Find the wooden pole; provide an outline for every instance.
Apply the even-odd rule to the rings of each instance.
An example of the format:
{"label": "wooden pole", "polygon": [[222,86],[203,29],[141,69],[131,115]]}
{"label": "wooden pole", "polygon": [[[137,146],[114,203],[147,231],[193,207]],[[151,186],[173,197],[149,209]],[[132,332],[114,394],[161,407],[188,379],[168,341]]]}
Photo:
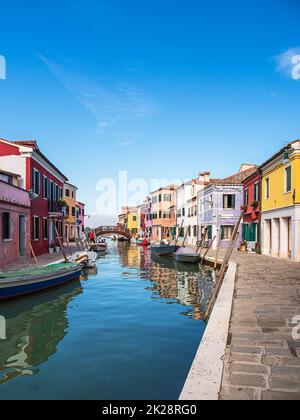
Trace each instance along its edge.
{"label": "wooden pole", "polygon": [[202,250],[204,248],[204,244],[206,239],[206,236],[208,232],[208,227],[206,227],[203,234],[203,240],[201,246],[200,252],[200,256],[201,258]]}
{"label": "wooden pole", "polygon": [[218,262],[219,253],[221,245],[222,233],[222,229],[220,229],[219,234],[217,248],[216,252],[216,256],[214,268],[215,269],[217,268]]}
{"label": "wooden pole", "polygon": [[204,255],[202,260],[204,261],[208,253],[212,247],[213,244],[216,238],[216,237],[215,235],[211,242],[205,254]]}
{"label": "wooden pole", "polygon": [[186,232],[182,246],[183,247],[185,247],[185,245],[188,235],[189,231],[189,227],[188,227]]}
{"label": "wooden pole", "polygon": [[177,246],[179,239],[181,231],[183,226],[184,221],[183,219],[180,227],[179,230],[175,244],[175,246]]}
{"label": "wooden pole", "polygon": [[56,224],[55,227],[55,232],[59,243],[62,251],[63,256],[65,260],[65,262],[68,262],[67,254],[66,256],[65,250],[60,237],[58,231]]}
{"label": "wooden pole", "polygon": [[229,262],[236,244],[238,238],[239,228],[242,221],[244,215],[244,211],[243,211],[240,216],[239,220],[236,224],[234,229],[231,242],[227,250],[221,269],[219,274],[217,283],[211,299],[205,314],[204,320],[206,321],[210,315],[213,306],[216,300],[223,281],[226,272],[228,267]]}
{"label": "wooden pole", "polygon": [[35,261],[36,265],[39,265],[38,261],[34,252],[31,242],[29,240],[29,246],[33,257]]}

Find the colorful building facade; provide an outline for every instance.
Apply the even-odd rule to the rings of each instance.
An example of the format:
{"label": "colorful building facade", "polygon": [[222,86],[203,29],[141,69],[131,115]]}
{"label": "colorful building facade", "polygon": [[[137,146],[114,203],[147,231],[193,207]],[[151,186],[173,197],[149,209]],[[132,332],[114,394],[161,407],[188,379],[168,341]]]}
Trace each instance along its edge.
{"label": "colorful building facade", "polygon": [[56,228],[61,238],[63,227],[63,210],[61,205],[63,186],[67,180],[66,176],[59,171],[41,152],[36,141],[11,141],[0,139],[0,154],[1,168],[5,171],[18,174],[20,179],[20,186],[29,192],[31,201],[30,204],[31,211],[30,226],[30,236],[31,242],[34,252],[37,256],[48,253],[50,244],[56,241]]}
{"label": "colorful building facade", "polygon": [[210,178],[210,172],[204,172],[199,174],[198,179],[193,179],[183,184],[176,189],[176,205],[177,227],[177,233],[179,236],[179,240],[184,240],[185,236],[187,245],[196,245],[199,236],[198,225],[198,208],[197,197],[199,192],[204,189],[205,186],[209,184]]}
{"label": "colorful building facade", "polygon": [[145,201],[144,203],[145,209],[145,234],[147,239],[150,239],[152,235],[152,201],[150,196],[148,196]]}
{"label": "colorful building facade", "polygon": [[243,240],[247,245],[247,251],[260,252],[260,221],[261,199],[261,175],[258,169],[256,171],[243,181],[244,199],[244,211],[245,213],[243,219]]}
{"label": "colorful building facade", "polygon": [[262,250],[263,254],[275,257],[286,258],[296,261],[300,261],[300,159],[300,139],[290,143],[273,156],[260,167],[262,175],[262,195],[261,218],[261,228]]}
{"label": "colorful building facade", "polygon": [[77,201],[76,205],[77,211],[77,219],[76,223],[77,227],[77,237],[79,238],[84,234],[85,230],[85,204]]}
{"label": "colorful building facade", "polygon": [[67,242],[75,242],[77,235],[77,187],[71,184],[66,182],[63,188],[63,198],[67,205],[65,210],[64,229],[64,240]]}
{"label": "colorful building facade", "polygon": [[151,193],[152,209],[152,235],[151,239],[155,241],[168,240],[174,240],[176,236],[176,222],[177,224],[176,215],[176,190],[178,186],[173,184],[166,187],[161,188]]}
{"label": "colorful building facade", "polygon": [[[198,197],[198,221],[200,237],[206,232],[206,239],[210,241],[214,239],[212,249],[216,249],[219,243],[221,248],[227,248],[232,238],[234,227],[240,218],[244,195],[242,182],[257,169],[252,165],[242,165],[240,171],[236,174],[227,178],[218,180],[212,178],[209,185],[199,192]],[[242,241],[242,226],[240,227],[236,247],[239,248]]]}
{"label": "colorful building facade", "polygon": [[0,267],[12,263],[22,257],[30,257],[31,254],[29,245],[30,239],[30,197],[27,191],[19,187],[19,175],[9,173],[2,171],[0,166],[0,253]]}

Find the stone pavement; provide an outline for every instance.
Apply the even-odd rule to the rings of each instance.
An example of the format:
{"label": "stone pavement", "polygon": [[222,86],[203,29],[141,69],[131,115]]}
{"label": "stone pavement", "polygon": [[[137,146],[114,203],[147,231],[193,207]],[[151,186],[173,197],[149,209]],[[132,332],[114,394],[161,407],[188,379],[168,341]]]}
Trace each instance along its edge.
{"label": "stone pavement", "polygon": [[[0,272],[14,271],[22,268],[37,267],[33,258],[29,258],[21,257],[13,263],[0,268]],[[58,253],[48,254],[40,256],[37,257],[38,262],[40,265],[44,265],[49,264],[58,260],[63,259],[63,256],[61,252]],[[70,255],[73,253],[77,252],[78,250],[77,246],[75,244],[68,247],[65,246],[65,250],[68,257]]]}
{"label": "stone pavement", "polygon": [[[300,339],[293,335],[293,330],[300,335],[300,264],[278,259],[256,255],[250,255],[236,252],[231,259],[239,264],[228,342],[224,364],[224,372],[220,396],[220,400],[300,400]],[[293,318],[298,315],[298,329],[292,322]]]}

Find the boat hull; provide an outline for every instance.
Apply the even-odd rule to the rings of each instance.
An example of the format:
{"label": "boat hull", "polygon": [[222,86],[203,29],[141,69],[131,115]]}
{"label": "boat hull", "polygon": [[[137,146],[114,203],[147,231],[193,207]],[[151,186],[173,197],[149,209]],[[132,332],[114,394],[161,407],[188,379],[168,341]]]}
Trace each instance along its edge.
{"label": "boat hull", "polygon": [[38,292],[65,284],[74,280],[78,280],[80,276],[81,272],[81,266],[58,273],[45,275],[41,278],[27,279],[22,278],[18,279],[11,279],[8,281],[0,281],[0,301],[8,300],[22,296]]}
{"label": "boat hull", "polygon": [[153,246],[152,245],[151,250],[154,255],[163,256],[171,256],[175,253],[176,253],[179,248],[178,246],[172,245],[170,246]]}
{"label": "boat hull", "polygon": [[198,254],[179,254],[181,255],[175,254],[175,260],[178,262],[184,263],[188,263],[193,264],[198,263],[200,258]]}

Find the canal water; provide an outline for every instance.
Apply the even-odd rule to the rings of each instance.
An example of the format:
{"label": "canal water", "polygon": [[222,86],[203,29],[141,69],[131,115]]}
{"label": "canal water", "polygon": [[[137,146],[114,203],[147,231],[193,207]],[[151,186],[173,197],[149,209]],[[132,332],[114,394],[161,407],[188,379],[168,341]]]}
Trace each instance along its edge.
{"label": "canal water", "polygon": [[7,319],[7,339],[0,342],[0,399],[93,399],[97,400],[126,399],[178,399],[205,329],[205,323],[200,319],[211,294],[214,277],[212,270],[192,265],[179,265],[171,259],[152,258],[150,251],[135,246],[122,243],[110,243],[107,254],[99,258],[96,270],[86,273],[80,281],[50,291],[0,304],[0,314]]}

